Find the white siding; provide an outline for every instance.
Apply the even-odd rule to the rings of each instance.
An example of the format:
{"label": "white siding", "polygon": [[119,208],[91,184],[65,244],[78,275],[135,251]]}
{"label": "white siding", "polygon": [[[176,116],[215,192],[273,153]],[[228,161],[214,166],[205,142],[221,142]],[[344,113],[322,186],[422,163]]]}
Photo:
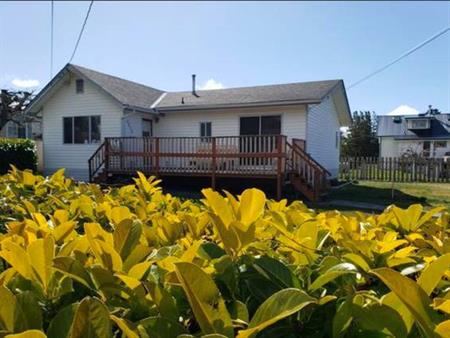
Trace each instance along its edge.
{"label": "white siding", "polygon": [[[380,157],[399,157],[406,153],[414,153],[418,155],[422,154],[423,148],[423,144],[424,140],[396,140],[392,137],[380,137]],[[442,158],[446,153],[450,151],[450,142],[447,140],[430,140],[430,157],[438,158]],[[436,143],[446,142],[446,147],[437,147]]]}
{"label": "white siding", "polygon": [[[340,152],[339,142],[340,132],[340,124],[338,120],[337,112],[333,101],[331,97],[326,97],[320,104],[314,105],[309,107],[307,116],[306,141],[306,148],[308,153],[331,173],[332,177],[336,177],[338,173]],[[336,134],[338,138],[336,145]]]}
{"label": "white siding", "polygon": [[76,94],[75,89],[75,78],[71,77],[70,82],[65,82],[61,87],[47,102],[43,108],[43,129],[44,161],[45,173],[50,174],[60,168],[66,168],[66,175],[73,177],[80,180],[87,180],[88,176],[88,159],[95,151],[99,146],[99,144],[63,144],[63,117],[97,115],[101,115],[101,131],[102,143],[104,137],[114,137],[121,136],[121,128],[122,110],[118,103],[113,99],[87,80],[84,81],[84,93]]}
{"label": "white siding", "polygon": [[305,139],[306,123],[306,110],[304,106],[295,106],[297,107],[279,108],[262,108],[256,109],[252,108],[232,109],[227,110],[187,112],[171,112],[160,118],[158,122],[154,124],[154,135],[171,137],[180,136],[185,136],[196,137],[200,136],[200,122],[212,122],[212,136],[238,136],[240,131],[240,117],[249,116],[272,115],[281,115],[281,132],[289,138],[296,138]]}
{"label": "white siding", "polygon": [[381,137],[379,138],[380,146],[380,157],[397,157],[399,154],[398,146],[398,142],[393,139],[395,138],[391,137]]}

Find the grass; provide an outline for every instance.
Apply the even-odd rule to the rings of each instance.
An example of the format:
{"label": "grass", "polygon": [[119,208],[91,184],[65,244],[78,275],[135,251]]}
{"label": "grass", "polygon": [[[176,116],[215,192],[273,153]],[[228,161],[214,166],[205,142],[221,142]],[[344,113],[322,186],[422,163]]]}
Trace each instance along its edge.
{"label": "grass", "polygon": [[386,205],[395,204],[402,207],[406,207],[415,203],[419,203],[427,207],[431,207],[439,205],[445,205],[450,207],[450,183],[398,183],[367,181],[361,181],[355,184],[350,184],[338,189],[333,189],[330,193],[328,199],[344,200],[377,204],[382,205]]}

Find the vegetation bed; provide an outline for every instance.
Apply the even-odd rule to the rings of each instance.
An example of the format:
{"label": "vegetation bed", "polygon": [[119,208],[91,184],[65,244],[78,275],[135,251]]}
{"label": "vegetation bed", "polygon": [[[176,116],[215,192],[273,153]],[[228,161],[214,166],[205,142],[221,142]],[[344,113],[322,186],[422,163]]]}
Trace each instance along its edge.
{"label": "vegetation bed", "polygon": [[205,189],[201,203],[181,200],[161,191],[156,180],[139,175],[134,184],[104,191],[96,185],[76,183],[65,177],[62,170],[47,178],[16,169],[0,178],[0,221],[5,231],[0,237],[2,272],[0,276],[0,337],[84,337],[149,337],[153,338],[224,337],[448,337],[450,330],[449,268],[450,264],[449,214],[440,206],[424,212],[422,205],[412,205],[407,210],[392,206],[379,215],[331,211],[319,213],[309,209],[300,201],[292,202],[267,200],[263,192],[256,189],[247,189],[238,197]]}

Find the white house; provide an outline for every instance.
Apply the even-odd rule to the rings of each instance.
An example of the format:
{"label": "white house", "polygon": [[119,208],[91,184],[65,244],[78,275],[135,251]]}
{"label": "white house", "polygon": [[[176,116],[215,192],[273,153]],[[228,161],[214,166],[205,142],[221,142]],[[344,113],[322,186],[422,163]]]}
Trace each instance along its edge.
{"label": "white house", "polygon": [[400,157],[408,154],[422,156],[428,158],[441,158],[450,154],[450,114],[434,113],[430,111],[424,114],[416,114],[412,113],[407,115],[391,114],[378,117],[377,130],[377,135],[379,139],[380,149],[380,157]]}
{"label": "white house", "polygon": [[195,137],[199,138],[251,135],[285,135],[287,141],[299,142],[312,159],[328,170],[333,178],[337,175],[339,163],[340,126],[350,125],[351,117],[343,80],[334,80],[212,90],[196,90],[194,75],[192,90],[184,92],[168,92],[68,63],[40,92],[28,108],[28,112],[39,112],[43,118],[42,129],[45,173],[49,174],[63,167],[68,175],[81,180],[88,180],[88,160],[104,142],[105,138],[120,137],[144,138],[149,137]]}

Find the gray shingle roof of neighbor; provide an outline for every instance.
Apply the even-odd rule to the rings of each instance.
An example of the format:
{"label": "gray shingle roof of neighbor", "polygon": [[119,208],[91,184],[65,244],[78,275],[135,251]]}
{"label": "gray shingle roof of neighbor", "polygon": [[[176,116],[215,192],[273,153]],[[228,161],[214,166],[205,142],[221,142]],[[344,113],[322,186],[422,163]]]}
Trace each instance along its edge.
{"label": "gray shingle roof of neighbor", "polygon": [[329,80],[325,81],[320,81],[297,83],[258,86],[210,90],[197,90],[194,96],[191,91],[175,92],[168,92],[157,105],[157,108],[162,110],[179,109],[189,109],[189,107],[239,105],[243,104],[245,105],[269,103],[274,102],[278,103],[295,101],[310,102],[320,102],[322,98],[328,94],[341,80]]}
{"label": "gray shingle roof of neighbor", "polygon": [[[450,114],[439,114],[431,116],[378,116],[377,132],[377,136],[382,137],[389,136],[398,139],[420,139],[433,138],[450,139]],[[431,118],[430,129],[424,130],[418,130],[412,131],[407,128],[406,120],[409,118]],[[402,121],[398,123],[394,122],[396,118]]]}
{"label": "gray shingle roof of neighbor", "polygon": [[81,74],[95,83],[121,103],[121,104],[132,107],[138,107],[146,109],[151,109],[154,103],[164,92],[160,90],[144,85],[117,77],[95,71],[90,69],[75,65],[69,63],[69,68]]}

